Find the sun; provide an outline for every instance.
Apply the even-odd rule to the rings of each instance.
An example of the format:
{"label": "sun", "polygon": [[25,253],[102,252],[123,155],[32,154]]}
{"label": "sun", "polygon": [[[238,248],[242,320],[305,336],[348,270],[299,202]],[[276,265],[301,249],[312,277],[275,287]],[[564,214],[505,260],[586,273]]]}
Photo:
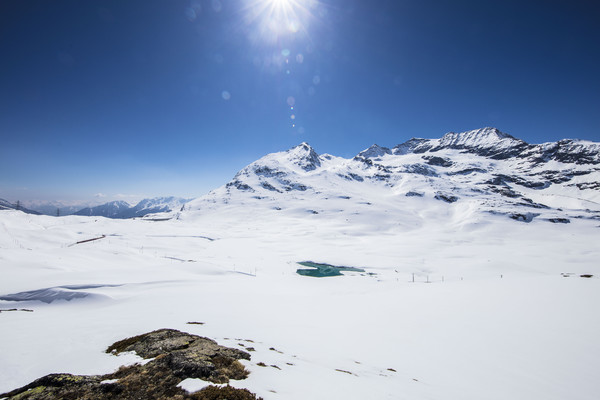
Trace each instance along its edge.
{"label": "sun", "polygon": [[284,6],[292,2],[292,0],[266,0],[266,1],[271,3],[275,6]]}
{"label": "sun", "polygon": [[307,27],[312,17],[312,9],[318,0],[246,0],[246,18],[249,25],[255,26],[262,40],[269,42],[274,42],[279,40],[282,36],[302,33],[306,33]]}

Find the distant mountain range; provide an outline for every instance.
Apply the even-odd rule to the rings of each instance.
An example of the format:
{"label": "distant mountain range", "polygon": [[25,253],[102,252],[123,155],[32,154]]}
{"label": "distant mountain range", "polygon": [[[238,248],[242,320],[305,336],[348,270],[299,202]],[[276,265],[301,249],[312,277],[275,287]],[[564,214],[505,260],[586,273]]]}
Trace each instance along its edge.
{"label": "distant mountain range", "polygon": [[65,204],[59,201],[25,201],[25,204],[29,209],[34,210],[44,215],[55,216],[60,216],[71,215],[85,207],[88,205],[76,204]]}
{"label": "distant mountain range", "polygon": [[179,210],[186,203],[191,199],[186,199],[170,196],[172,197],[160,197],[143,200],[133,206],[124,201],[113,201],[97,206],[84,208],[74,213],[74,215],[91,216],[102,216],[110,218],[121,218],[119,219],[138,217],[142,217],[149,214]]}
{"label": "distant mountain range", "polygon": [[36,214],[38,215],[42,213],[23,207],[20,203],[12,203],[6,200],[0,198],[0,210],[19,210],[29,214]]}
{"label": "distant mountain range", "polygon": [[212,209],[244,205],[254,210],[264,209],[336,216],[350,220],[357,215],[389,215],[411,213],[419,221],[429,208],[448,207],[448,212],[460,215],[505,215],[517,221],[529,222],[535,219],[558,223],[568,223],[572,218],[600,219],[600,143],[567,139],[556,142],[532,145],[492,127],[459,133],[450,132],[439,139],[425,139],[415,138],[391,148],[374,145],[349,159],[324,154],[320,155],[306,142],[286,151],[267,155],[245,167],[227,184],[187,204],[184,210],[205,212]]}
{"label": "distant mountain range", "polygon": [[124,201],[114,201],[92,207],[87,207],[65,206],[59,203],[53,202],[32,204],[28,208],[0,199],[0,210],[17,209],[27,213],[36,214],[41,214],[55,216],[75,215],[88,216],[101,216],[109,218],[117,218],[121,219],[139,217],[154,213],[180,210],[182,206],[190,200],[171,196],[172,197],[160,197],[145,199],[133,206]]}
{"label": "distant mountain range", "polygon": [[[170,197],[146,199],[133,206],[121,200],[75,211],[75,215],[123,218],[141,217],[148,214],[176,212],[183,217],[188,213],[241,207],[248,210],[270,210],[329,215],[350,220],[358,215],[409,215],[415,221],[422,221],[428,208],[439,210],[444,206],[459,219],[467,215],[503,215],[522,222],[530,222],[535,219],[558,223],[567,223],[574,219],[592,219],[600,221],[600,143],[568,139],[542,144],[530,144],[491,127],[459,133],[450,132],[438,139],[415,138],[391,148],[373,145],[349,159],[318,153],[306,142],[286,151],[269,154],[250,164],[237,173],[230,182],[195,200]],[[4,201],[0,207],[15,209],[14,205]]]}

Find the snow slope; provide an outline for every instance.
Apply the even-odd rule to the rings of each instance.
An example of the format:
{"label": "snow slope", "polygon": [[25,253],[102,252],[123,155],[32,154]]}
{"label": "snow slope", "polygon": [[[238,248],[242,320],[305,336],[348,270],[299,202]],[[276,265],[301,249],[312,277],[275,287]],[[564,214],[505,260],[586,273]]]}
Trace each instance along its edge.
{"label": "snow slope", "polygon": [[[34,310],[0,312],[0,394],[52,372],[105,373],[136,359],[135,355],[113,356],[102,352],[110,344],[125,337],[165,327],[208,336],[227,346],[253,347],[250,377],[233,385],[247,388],[266,399],[595,399],[600,388],[596,375],[600,367],[600,316],[594,306],[600,304],[599,229],[597,190],[568,185],[598,180],[594,164],[569,163],[548,159],[543,165],[531,158],[490,156],[448,147],[416,154],[414,144],[424,139],[385,151],[374,151],[350,160],[318,154],[305,143],[287,152],[271,154],[244,168],[230,183],[162,218],[127,220],[73,216],[56,218],[3,210],[0,217],[0,311],[13,308]],[[296,274],[299,260],[363,268],[365,272],[347,272],[338,277],[314,278]],[[549,180],[571,171],[590,171],[558,184]],[[513,214],[539,214],[525,222]],[[552,223],[550,219],[568,219],[569,223]],[[185,388],[201,385],[186,381]]]}

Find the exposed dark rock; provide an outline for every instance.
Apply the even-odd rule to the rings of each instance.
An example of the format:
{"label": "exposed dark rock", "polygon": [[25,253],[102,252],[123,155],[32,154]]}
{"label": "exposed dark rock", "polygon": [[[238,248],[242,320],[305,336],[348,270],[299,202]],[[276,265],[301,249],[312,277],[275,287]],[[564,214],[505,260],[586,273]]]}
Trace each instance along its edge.
{"label": "exposed dark rock", "polygon": [[590,174],[593,171],[591,170],[578,171],[574,170],[561,171],[555,170],[548,170],[537,174],[533,174],[529,176],[540,176],[549,181],[557,184],[564,183],[570,181],[574,177],[578,176],[582,176]]}
{"label": "exposed dark rock", "polygon": [[[581,190],[585,190],[589,189],[596,190],[600,189],[600,183],[598,182],[586,182],[582,183],[578,183],[574,185]],[[568,185],[571,186],[573,185]]]}
{"label": "exposed dark rock", "polygon": [[425,194],[413,191],[410,191],[406,193],[405,196],[410,197],[423,197],[424,195]]}
{"label": "exposed dark rock", "polygon": [[385,181],[390,179],[391,177],[391,175],[387,174],[376,174],[371,177],[371,179],[372,179],[380,181]]}
{"label": "exposed dark rock", "polygon": [[349,173],[348,176],[353,180],[361,182],[364,181],[364,178],[361,176],[357,174],[353,173]]}
{"label": "exposed dark rock", "polygon": [[261,181],[261,186],[266,189],[272,191],[278,192],[281,193],[281,191],[276,188],[269,183],[264,181],[262,183]]}
{"label": "exposed dark rock", "polygon": [[467,168],[463,170],[452,172],[448,172],[447,174],[451,176],[454,175],[468,175],[474,173],[484,173],[488,172],[486,170],[481,168],[477,168],[473,167],[474,168]]}
{"label": "exposed dark rock", "polygon": [[254,173],[257,175],[268,177],[279,177],[287,175],[282,171],[279,171],[271,168],[267,166],[259,166],[261,165],[254,167]]}
{"label": "exposed dark rock", "polygon": [[426,165],[422,164],[414,164],[406,167],[406,172],[411,173],[420,174],[420,175],[436,177],[438,176],[437,172],[432,168]]}
{"label": "exposed dark rock", "polygon": [[448,159],[440,157],[434,156],[422,156],[423,159],[426,160],[427,164],[437,166],[445,167],[449,167],[453,165],[453,162]]}
{"label": "exposed dark rock", "polygon": [[391,174],[394,172],[390,169],[391,168],[380,164],[377,164],[376,166],[379,172],[379,173],[384,174]]}
{"label": "exposed dark rock", "polygon": [[493,176],[495,177],[484,183],[495,185],[507,185],[507,183],[514,183],[528,188],[537,189],[544,189],[550,186],[551,182],[543,181],[531,182],[515,176],[511,176],[501,174]]}
{"label": "exposed dark rock", "polygon": [[435,199],[443,201],[449,203],[453,203],[457,201],[458,199],[458,197],[453,195],[446,194],[438,192],[434,197]]}
{"label": "exposed dark rock", "polygon": [[525,203],[521,203],[518,205],[540,209],[549,209],[550,207],[540,203],[536,203],[532,200],[528,198],[523,197],[522,200]]}
{"label": "exposed dark rock", "polygon": [[359,155],[358,155],[353,158],[354,161],[362,162],[368,166],[372,166],[373,165],[373,161],[371,159],[363,157]]}
{"label": "exposed dark rock", "polygon": [[532,147],[531,153],[524,152],[520,157],[530,157],[539,163],[546,162],[550,160],[558,161],[562,163],[587,164],[595,165],[600,164],[600,156],[597,145],[587,145],[578,141],[570,139],[564,139],[547,146],[540,145]]}
{"label": "exposed dark rock", "polygon": [[229,188],[234,187],[239,190],[245,191],[249,191],[254,192],[254,189],[248,185],[236,179],[228,183],[227,183],[226,187]]}
{"label": "exposed dark rock", "polygon": [[540,214],[530,213],[524,213],[526,214],[518,213],[514,213],[509,215],[510,218],[515,220],[517,221],[529,223],[529,222],[534,221],[532,220]]}
{"label": "exposed dark rock", "polygon": [[567,218],[551,218],[547,221],[554,223],[561,223],[565,224],[570,223],[570,220]]}
{"label": "exposed dark rock", "polygon": [[170,329],[163,329],[128,338],[114,343],[106,349],[106,353],[118,354],[122,352],[133,351],[143,358],[151,358],[174,351],[187,348],[194,340],[197,336]]}
{"label": "exposed dark rock", "polygon": [[121,368],[113,373],[104,375],[84,376],[65,374],[51,374],[36,380],[30,384],[0,396],[9,400],[30,400],[79,399],[83,400],[102,399],[146,399],[150,400],[201,399],[226,399],[255,400],[256,396],[244,389],[235,389],[228,386],[219,388],[214,386],[210,386],[198,392],[190,394],[176,386],[185,378],[198,378],[217,383],[227,383],[231,379],[245,379],[248,373],[238,359],[250,360],[250,355],[242,350],[221,346],[210,339],[169,329],[163,329],[115,342],[106,351],[115,354],[125,351],[133,351],[143,358],[154,358],[144,365],[137,364]]}
{"label": "exposed dark rock", "polygon": [[300,191],[305,191],[310,188],[308,187],[303,184],[298,183],[285,180],[280,182],[284,185],[284,189],[287,191],[297,190]]}
{"label": "exposed dark rock", "polygon": [[250,355],[242,350],[220,346],[213,340],[168,329],[163,329],[117,342],[108,348],[107,352],[119,353],[125,351],[133,351],[143,358],[152,358],[164,355],[160,360],[161,363],[166,363],[176,376],[184,378],[201,378],[225,384],[229,379],[215,366],[215,360],[219,360],[219,365],[228,365],[239,359],[250,360]]}
{"label": "exposed dark rock", "polygon": [[523,197],[518,193],[511,189],[507,186],[495,186],[491,185],[493,186],[489,186],[489,190],[495,193],[497,193],[510,198],[516,198]]}

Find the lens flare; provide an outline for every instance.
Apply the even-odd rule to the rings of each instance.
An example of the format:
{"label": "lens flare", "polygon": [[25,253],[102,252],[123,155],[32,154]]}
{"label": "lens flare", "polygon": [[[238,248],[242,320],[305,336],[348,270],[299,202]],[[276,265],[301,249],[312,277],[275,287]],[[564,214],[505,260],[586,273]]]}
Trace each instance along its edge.
{"label": "lens flare", "polygon": [[318,3],[318,0],[245,0],[246,6],[246,17],[247,23],[256,29],[257,38],[264,42],[271,43],[275,43],[284,36],[302,34],[307,34],[307,26],[313,17],[313,11]]}
{"label": "lens flare", "polygon": [[[286,101],[289,112],[289,121],[292,128],[296,129],[297,123],[302,123],[302,117],[296,109],[297,102],[301,107],[303,100],[298,101],[294,96],[300,96],[300,99],[304,98],[300,80],[306,75],[309,61],[314,50],[312,43],[314,39],[309,34],[309,24],[314,23],[319,24],[319,19],[323,19],[325,3],[320,0],[240,0],[244,3],[243,12],[244,24],[242,28],[252,45],[252,49],[257,52],[252,59],[254,66],[268,72],[283,75],[279,78],[290,91]],[[308,90],[308,95],[314,95],[315,89],[311,86]],[[300,125],[296,131],[303,134],[304,128]],[[314,32],[317,27],[313,26],[311,30]]]}

